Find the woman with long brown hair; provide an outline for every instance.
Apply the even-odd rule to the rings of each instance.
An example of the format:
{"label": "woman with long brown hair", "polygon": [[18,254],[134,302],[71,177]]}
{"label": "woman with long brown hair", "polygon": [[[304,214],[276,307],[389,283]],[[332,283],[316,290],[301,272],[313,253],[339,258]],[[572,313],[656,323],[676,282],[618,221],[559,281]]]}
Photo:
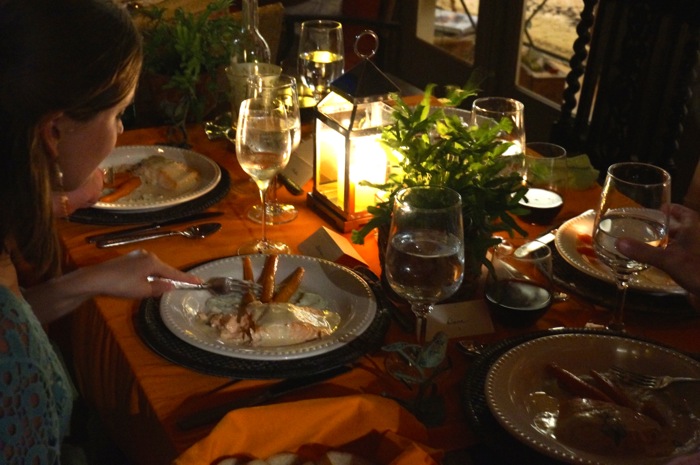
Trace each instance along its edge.
{"label": "woman with long brown hair", "polygon": [[[142,63],[140,37],[128,13],[110,0],[0,0],[0,246],[0,406],[0,453],[7,463],[51,464],[59,462],[61,440],[67,431],[72,401],[67,377],[41,326],[71,311],[84,301],[96,295],[108,295],[134,299],[156,296],[169,289],[169,284],[147,283],[146,276],[153,275],[198,282],[194,277],[170,267],[151,254],[141,251],[66,274],[61,273],[61,252],[56,230],[52,192],[63,193],[74,190],[90,180],[101,161],[112,151],[117,137],[123,130],[121,116],[133,99]],[[31,279],[17,279],[17,267],[31,272]]]}

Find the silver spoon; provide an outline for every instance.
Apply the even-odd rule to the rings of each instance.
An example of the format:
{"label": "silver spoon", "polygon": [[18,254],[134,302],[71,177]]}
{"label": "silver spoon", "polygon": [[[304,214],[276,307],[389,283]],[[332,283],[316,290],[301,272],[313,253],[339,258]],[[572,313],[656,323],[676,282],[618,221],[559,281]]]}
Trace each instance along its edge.
{"label": "silver spoon", "polygon": [[164,237],[180,235],[190,239],[199,239],[204,238],[218,231],[221,227],[221,223],[203,223],[205,224],[194,225],[182,230],[174,230],[160,231],[142,234],[136,234],[116,239],[98,241],[96,245],[101,248],[117,246]]}

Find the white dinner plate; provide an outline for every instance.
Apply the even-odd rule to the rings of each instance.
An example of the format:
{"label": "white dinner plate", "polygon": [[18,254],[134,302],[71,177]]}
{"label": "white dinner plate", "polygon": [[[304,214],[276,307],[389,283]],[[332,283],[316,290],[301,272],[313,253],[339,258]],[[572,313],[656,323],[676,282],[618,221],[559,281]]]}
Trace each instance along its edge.
{"label": "white dinner plate", "polygon": [[[592,211],[570,219],[558,228],[555,238],[555,244],[560,254],[569,264],[586,274],[613,284],[615,283],[614,276],[607,266],[595,259],[591,259],[587,256],[578,252],[577,248],[580,244],[578,237],[581,233],[591,236],[596,213]],[[646,270],[632,277],[630,283],[630,288],[642,291],[664,293],[677,293],[681,294],[686,292],[664,272],[651,266]]]}
{"label": "white dinner plate", "polygon": [[[247,359],[271,361],[305,358],[327,353],[343,346],[362,334],[371,325],[376,313],[376,303],[370,288],[358,275],[346,268],[326,260],[300,255],[280,255],[276,277],[278,284],[300,266],[306,270],[299,290],[321,295],[329,304],[329,309],[340,314],[340,323],[333,333],[322,338],[294,345],[255,347],[222,340],[216,331],[197,317],[198,312],[205,310],[206,301],[212,296],[208,291],[191,291],[179,290],[167,292],[160,300],[160,314],[165,324],[177,337],[198,348],[222,355]],[[242,255],[213,261],[195,268],[190,272],[204,279],[219,276],[242,278]],[[266,257],[262,255],[250,255],[256,278],[261,273]]]}
{"label": "white dinner plate", "polygon": [[[664,375],[700,377],[700,363],[675,351],[650,343],[626,337],[597,334],[562,334],[542,337],[518,345],[501,356],[492,366],[487,374],[485,384],[485,394],[488,407],[500,425],[516,438],[543,454],[571,464],[600,465],[654,465],[667,463],[673,456],[652,458],[605,456],[567,446],[535,425],[535,416],[542,413],[543,407],[531,401],[532,394],[542,390],[549,377],[545,371],[547,365],[554,362],[578,375],[587,375],[591,368],[605,373],[613,365],[644,373]],[[700,414],[700,398],[697,394],[697,386],[678,384],[671,388],[675,397],[685,397],[689,407],[696,417]],[[688,451],[677,451],[678,456]]]}
{"label": "white dinner plate", "polygon": [[124,146],[118,147],[100,164],[100,168],[106,168],[114,166],[135,164],[153,155],[160,155],[172,160],[184,163],[199,173],[199,182],[193,189],[174,195],[165,194],[154,200],[130,200],[126,198],[110,203],[98,202],[92,206],[96,208],[118,212],[137,212],[162,209],[180,204],[197,198],[211,191],[221,179],[221,172],[219,167],[215,162],[201,154],[181,148],[153,145],[155,146]]}

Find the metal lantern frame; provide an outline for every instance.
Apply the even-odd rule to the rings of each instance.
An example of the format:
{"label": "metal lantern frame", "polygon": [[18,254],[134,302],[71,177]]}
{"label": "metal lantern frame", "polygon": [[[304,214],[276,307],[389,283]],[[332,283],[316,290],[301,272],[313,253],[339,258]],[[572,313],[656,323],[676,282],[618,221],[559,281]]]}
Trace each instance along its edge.
{"label": "metal lantern frame", "polygon": [[[376,45],[369,55],[362,55],[358,50],[358,42],[365,35],[373,36],[378,45],[377,35],[372,31],[364,31],[356,36],[355,51],[362,59],[360,63],[331,83],[330,92],[316,105],[314,123],[313,190],[308,195],[306,203],[329,218],[336,228],[343,232],[348,232],[367,223],[371,217],[366,207],[373,203],[367,203],[367,187],[360,187],[356,171],[372,165],[373,174],[385,180],[389,169],[387,157],[380,154],[386,152],[380,141],[383,129],[391,123],[392,108],[386,102],[399,91],[399,87],[369,60],[376,52]],[[359,194],[364,191],[364,200],[360,201]],[[364,155],[364,163],[357,161]]]}

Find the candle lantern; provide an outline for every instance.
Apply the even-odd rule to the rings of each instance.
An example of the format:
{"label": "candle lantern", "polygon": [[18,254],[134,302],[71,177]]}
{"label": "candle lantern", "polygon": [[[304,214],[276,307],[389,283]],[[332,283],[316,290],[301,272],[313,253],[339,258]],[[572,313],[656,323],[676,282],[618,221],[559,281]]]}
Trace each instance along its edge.
{"label": "candle lantern", "polygon": [[[372,31],[365,31],[356,37],[355,52],[362,58],[360,63],[331,83],[330,91],[316,106],[314,124],[314,161],[313,190],[308,195],[308,204],[328,217],[339,230],[348,232],[368,222],[371,216],[367,212],[367,207],[376,204],[378,192],[375,188],[360,185],[361,180],[382,185],[386,181],[391,162],[388,152],[380,141],[382,130],[392,122],[391,117],[392,109],[386,102],[392,93],[397,93],[400,89],[368,59],[376,53],[377,35]],[[375,40],[375,48],[368,54],[362,55],[358,50],[358,43],[363,35],[371,35]]]}

